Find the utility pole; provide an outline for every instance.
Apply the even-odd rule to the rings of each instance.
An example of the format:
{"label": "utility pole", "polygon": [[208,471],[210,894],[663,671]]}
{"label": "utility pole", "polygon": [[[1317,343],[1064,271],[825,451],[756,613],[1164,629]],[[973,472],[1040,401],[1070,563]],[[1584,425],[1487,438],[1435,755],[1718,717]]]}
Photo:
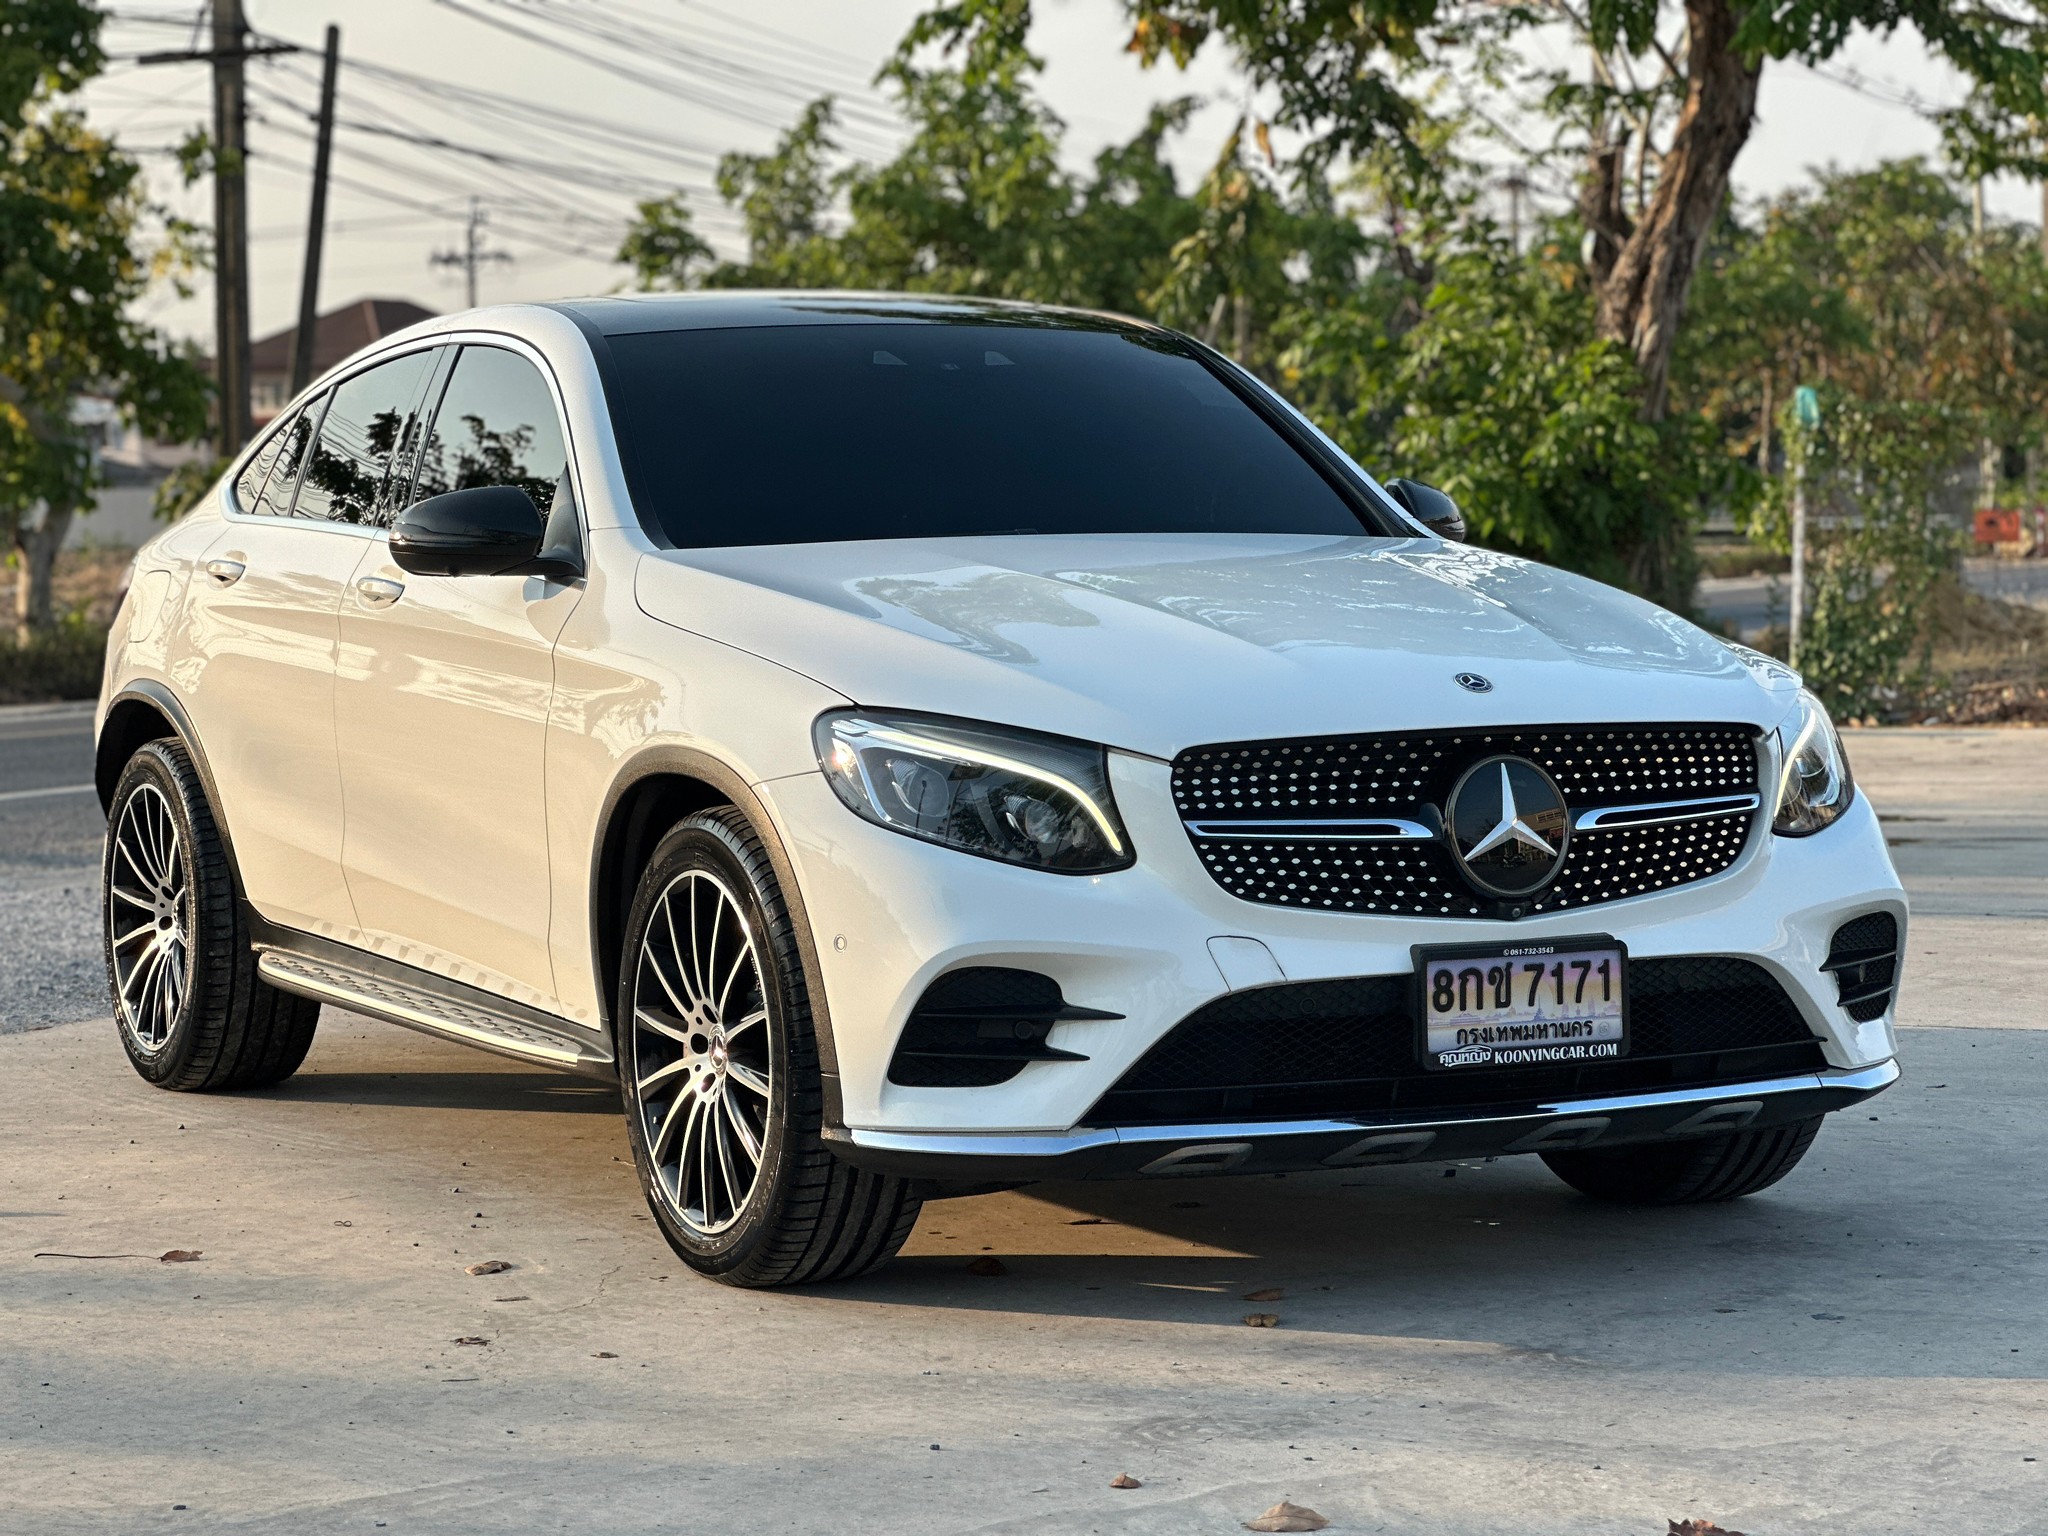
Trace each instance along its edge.
{"label": "utility pole", "polygon": [[251,57],[299,51],[292,44],[249,44],[241,0],[213,0],[212,46],[206,50],[150,53],[137,58],[143,66],[207,61],[213,69],[213,144],[215,205],[216,379],[219,401],[218,440],[222,458],[233,456],[248,438],[250,429],[248,217],[246,194],[246,61]]}
{"label": "utility pole", "polygon": [[1795,420],[1799,429],[1794,468],[1795,475],[1792,508],[1788,663],[1796,670],[1799,664],[1805,604],[1805,563],[1807,536],[1806,472],[1814,435],[1820,426],[1821,414],[1817,392],[1810,386],[1799,386],[1795,391]]}
{"label": "utility pole", "polygon": [[248,438],[250,428],[248,224],[246,190],[246,137],[245,28],[241,0],[213,0],[214,166],[217,358],[216,378],[219,389],[220,452],[223,458],[233,457]]}
{"label": "utility pole", "polygon": [[339,54],[339,27],[330,24],[326,30],[308,229],[290,389],[289,393],[295,397],[310,381],[313,372],[318,293],[333,134]]}
{"label": "utility pole", "polygon": [[476,308],[478,301],[478,268],[486,262],[508,263],[514,259],[508,252],[482,249],[481,235],[486,219],[480,199],[472,197],[465,229],[465,242],[462,250],[436,252],[429,256],[430,265],[461,267],[465,274],[467,308]]}

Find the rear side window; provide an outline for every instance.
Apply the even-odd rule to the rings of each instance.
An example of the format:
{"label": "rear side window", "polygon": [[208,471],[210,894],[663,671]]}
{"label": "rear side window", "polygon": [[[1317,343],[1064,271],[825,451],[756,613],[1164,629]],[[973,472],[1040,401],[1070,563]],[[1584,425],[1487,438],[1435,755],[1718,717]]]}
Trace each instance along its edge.
{"label": "rear side window", "polygon": [[313,426],[325,397],[317,397],[282,421],[262,445],[236,482],[236,502],[244,513],[260,515],[289,515],[292,507],[292,497]]}
{"label": "rear side window", "polygon": [[323,396],[307,403],[279,435],[280,451],[264,490],[261,512],[281,516],[293,515],[294,497],[307,462],[312,439],[327,397]]}
{"label": "rear side window", "polygon": [[460,352],[420,456],[420,467],[412,500],[476,486],[515,485],[526,491],[542,514],[549,512],[566,466],[565,438],[548,385],[535,364],[508,349],[466,345]]}
{"label": "rear side window", "polygon": [[299,490],[295,516],[373,526],[389,521],[385,482],[407,438],[436,354],[423,350],[380,364],[340,383],[333,392]]}

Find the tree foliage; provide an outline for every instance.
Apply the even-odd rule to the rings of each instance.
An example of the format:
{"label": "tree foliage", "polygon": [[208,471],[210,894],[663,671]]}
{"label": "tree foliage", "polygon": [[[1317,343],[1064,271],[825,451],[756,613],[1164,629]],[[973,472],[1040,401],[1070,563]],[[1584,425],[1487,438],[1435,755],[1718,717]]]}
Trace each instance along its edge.
{"label": "tree foliage", "polygon": [[[1801,666],[1835,706],[1861,715],[1914,692],[1929,666],[1929,598],[1954,567],[1959,529],[1941,508],[1958,471],[1978,463],[1985,444],[2038,452],[2048,438],[2048,275],[2034,231],[1994,225],[1979,235],[1961,188],[1917,160],[1852,172],[1825,171],[1748,219],[1725,222],[1700,280],[1694,322],[1680,351],[1681,398],[1734,447],[1774,470],[1752,512],[1755,535],[1784,548],[1795,479],[1805,472],[1814,535]],[[1802,383],[1820,392],[1823,427],[1809,440],[1790,418],[1791,393]]]}
{"label": "tree foliage", "polygon": [[[1685,190],[1682,210],[1704,233],[1649,235],[1664,179],[1695,177],[1705,63],[1688,52],[1709,22],[1728,31],[1722,64],[1755,73],[1767,57],[1825,58],[1857,31],[1910,22],[1985,83],[1980,121],[2025,107],[2027,25],[1990,16],[1888,14],[1860,4],[1665,7],[1619,0],[1586,10],[1390,0],[1131,0],[1134,51],[1183,62],[1204,46],[1228,45],[1267,86],[1306,147],[1291,163],[1276,156],[1268,122],[1242,118],[1196,186],[1178,184],[1166,153],[1193,104],[1160,107],[1137,137],[1069,171],[1060,120],[1038,98],[1026,0],[957,0],[922,16],[884,71],[912,130],[901,152],[881,166],[852,162],[836,142],[830,101],[813,104],[768,154],[727,157],[719,187],[747,230],[745,257],[713,263],[691,236],[681,200],[652,205],[621,254],[673,247],[682,258],[634,264],[644,286],[830,286],[987,294],[1108,308],[1157,319],[1221,345],[1293,398],[1365,465],[1434,482],[1457,496],[1481,542],[1597,575],[1683,610],[1692,599],[1692,531],[1715,508],[1780,538],[1788,493],[1786,409],[1799,384],[1822,385],[1840,433],[1796,446],[1831,506],[1816,569],[1811,665],[1840,702],[1869,698],[1870,677],[1910,670],[1925,636],[1920,596],[1955,546],[1927,511],[1927,493],[1984,439],[2034,445],[2048,426],[2048,293],[2030,234],[1998,228],[1976,241],[1953,179],[1913,163],[1827,174],[1769,208],[1730,214],[1719,188]],[[1499,142],[1484,93],[1518,94],[1549,120],[1561,149],[1535,156],[1538,171],[1568,163],[1583,194],[1511,237],[1490,213],[1498,175],[1476,151]],[[1510,44],[1544,21],[1577,29],[1591,67],[1529,71]],[[1655,320],[1617,322],[1616,273],[1634,259],[1661,295]]]}
{"label": "tree foliage", "polygon": [[132,317],[131,308],[157,273],[139,234],[146,207],[138,166],[64,104],[61,98],[100,66],[96,12],[67,0],[22,0],[0,25],[0,521],[22,567],[16,621],[26,630],[50,623],[49,565],[74,512],[90,504],[95,467],[89,445],[70,421],[73,400],[88,390],[108,395],[147,432],[177,441],[205,430],[205,378],[162,335]]}

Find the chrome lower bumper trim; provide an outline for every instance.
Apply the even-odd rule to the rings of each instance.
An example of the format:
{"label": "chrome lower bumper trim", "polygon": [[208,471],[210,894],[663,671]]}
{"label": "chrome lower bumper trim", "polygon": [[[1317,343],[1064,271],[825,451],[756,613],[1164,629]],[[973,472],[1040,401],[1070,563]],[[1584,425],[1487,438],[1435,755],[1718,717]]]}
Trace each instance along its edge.
{"label": "chrome lower bumper trim", "polygon": [[1154,1149],[1162,1146],[1267,1143],[1303,1138],[1355,1137],[1364,1132],[1444,1132],[1466,1137],[1498,1135],[1504,1147],[1526,1143],[1531,1151],[1541,1144],[1530,1136],[1555,1123],[1634,1115],[1648,1118],[1679,1110],[1709,1110],[1719,1105],[1759,1103],[1810,1095],[1850,1102],[1876,1094],[1896,1082],[1901,1072],[1894,1059],[1860,1069],[1840,1069],[1741,1083],[1545,1103],[1534,1110],[1505,1115],[1422,1116],[1220,1123],[1075,1130],[1061,1133],[918,1131],[853,1128],[844,1134],[854,1151],[904,1157],[1020,1161],[1069,1159],[1124,1149]]}

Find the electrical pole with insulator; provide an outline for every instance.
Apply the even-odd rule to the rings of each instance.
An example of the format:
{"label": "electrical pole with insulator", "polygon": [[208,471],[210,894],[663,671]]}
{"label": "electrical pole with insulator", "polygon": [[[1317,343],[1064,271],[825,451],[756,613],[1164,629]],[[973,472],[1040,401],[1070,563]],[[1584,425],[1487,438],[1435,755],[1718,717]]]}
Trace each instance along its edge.
{"label": "electrical pole with insulator", "polygon": [[250,434],[250,323],[246,157],[247,116],[245,66],[250,57],[298,51],[294,44],[249,44],[241,0],[214,0],[211,45],[208,49],[144,54],[136,61],[143,66],[204,62],[211,65],[213,80],[213,151],[216,320],[215,375],[218,397],[218,447],[223,459],[238,453]]}

